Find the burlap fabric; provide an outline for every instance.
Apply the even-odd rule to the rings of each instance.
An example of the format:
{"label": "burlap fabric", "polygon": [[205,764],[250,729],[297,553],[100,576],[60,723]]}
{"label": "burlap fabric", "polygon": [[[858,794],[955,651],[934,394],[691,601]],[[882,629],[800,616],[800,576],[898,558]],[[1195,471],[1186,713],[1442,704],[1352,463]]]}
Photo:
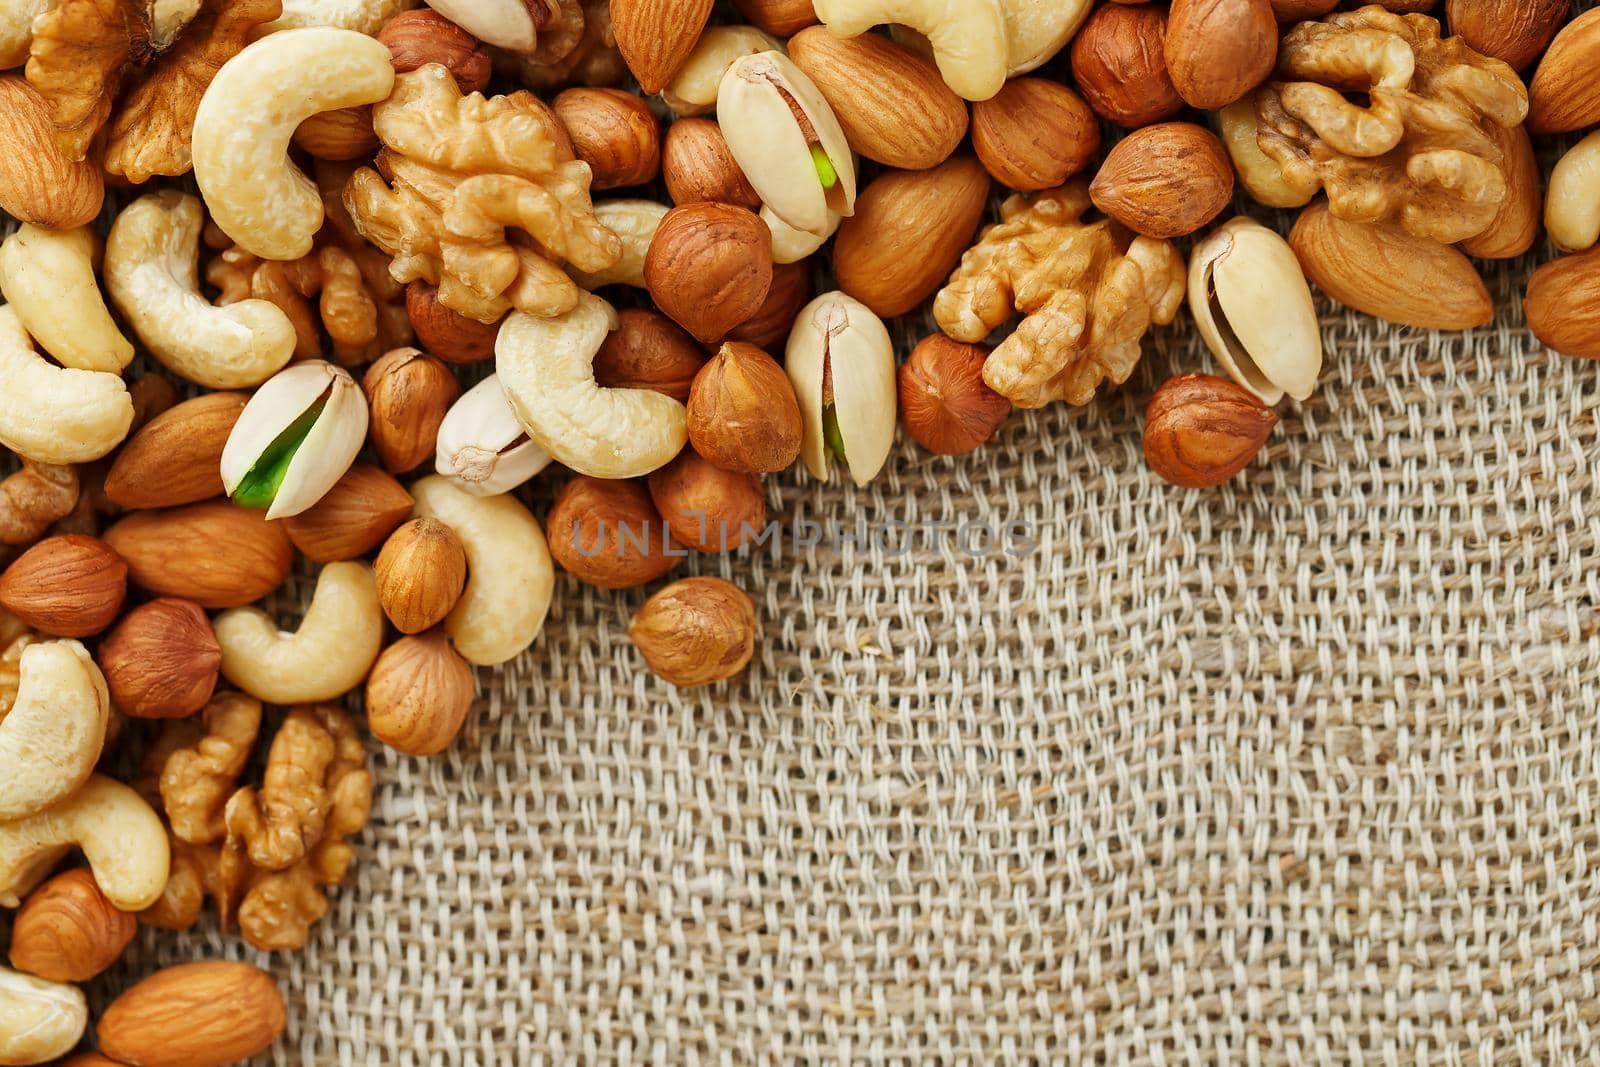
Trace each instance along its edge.
{"label": "burlap fabric", "polygon": [[255,955],[207,923],[187,937],[143,930],[125,966],[95,985],[97,1001],[156,965],[214,956],[253,959],[276,972],[290,1001],[290,1025],[271,1062],[357,1064],[1122,1062],[1164,1064],[1600,1064],[1600,366],[1546,353],[1521,325],[1520,284],[1547,251],[1488,272],[1501,309],[1493,326],[1456,336],[1393,328],[1324,304],[1327,365],[1315,397],[1291,408],[1258,464],[1222,491],[1183,493],[1154,479],[1139,454],[1143,403],[1167,374],[1212,366],[1187,321],[1154,335],[1134,380],[1088,407],[1018,415],[981,454],[944,460],[903,444],[880,479],[863,491],[793,473],[769,482],[784,532],[761,549],[684,568],[731,577],[757,599],[764,639],[740,683],[682,695],[653,680],[626,639],[626,624],[645,593],[601,593],[564,578],[536,648],[503,671],[480,671],[481,705],[449,755],[416,761],[373,746],[378,796],[354,872],[304,954]]}

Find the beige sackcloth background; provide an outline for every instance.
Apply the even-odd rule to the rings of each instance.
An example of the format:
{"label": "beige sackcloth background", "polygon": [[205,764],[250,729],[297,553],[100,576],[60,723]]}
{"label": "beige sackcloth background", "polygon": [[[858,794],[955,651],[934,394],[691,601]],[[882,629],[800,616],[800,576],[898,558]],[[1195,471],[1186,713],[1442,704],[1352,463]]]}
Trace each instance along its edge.
{"label": "beige sackcloth background", "polygon": [[[290,1027],[269,1062],[333,1064],[715,1063],[1600,1064],[1600,365],[1547,353],[1522,326],[1521,287],[1538,254],[1485,269],[1500,309],[1492,326],[1455,335],[1392,327],[1322,302],[1326,364],[1315,396],[1289,406],[1264,455],[1241,477],[1213,493],[1175,490],[1152,476],[1141,457],[1142,406],[1170,373],[1216,369],[1187,318],[1150,336],[1141,368],[1090,406],[1017,414],[979,454],[940,459],[902,439],[883,474],[865,490],[795,472],[769,479],[772,516],[785,522],[1025,523],[1036,549],[968,556],[954,531],[912,536],[910,552],[829,542],[691,559],[679,572],[729,576],[756,599],[763,632],[751,670],[732,684],[679,694],[647,673],[625,630],[647,591],[605,593],[561,576],[543,637],[504,671],[479,670],[479,708],[446,756],[412,760],[372,743],[376,803],[352,873],[303,953],[256,954],[207,919],[189,936],[142,929],[126,963],[91,988],[96,1005],[154,966],[200,958],[247,958],[273,970],[289,999]],[[554,489],[532,491],[541,517]]]}

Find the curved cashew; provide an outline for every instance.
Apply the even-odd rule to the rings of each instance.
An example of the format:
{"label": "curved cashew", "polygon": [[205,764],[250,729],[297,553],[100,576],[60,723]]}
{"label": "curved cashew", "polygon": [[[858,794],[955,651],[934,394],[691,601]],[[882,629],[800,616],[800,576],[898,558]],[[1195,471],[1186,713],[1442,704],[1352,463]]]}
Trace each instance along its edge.
{"label": "curved cashew", "polygon": [[293,355],[297,338],[293,324],[279,307],[263,299],[243,300],[224,307],[213,307],[199,292],[198,257],[203,218],[200,201],[192,195],[170,190],[144,195],[126,207],[116,218],[107,241],[104,275],[109,296],[147,347],[168,369],[193,382],[214,389],[238,389],[260,384],[282,368]]}
{"label": "curved cashew", "polygon": [[25,223],[0,245],[0,293],[16,310],[25,330],[65,367],[120,374],[133,359],[133,348],[113,322],[96,281],[96,262],[100,255],[99,239],[88,226],[69,231],[52,231]]}
{"label": "curved cashew", "polygon": [[49,981],[0,967],[0,1065],[25,1065],[51,1062],[71,1051],[81,1038],[87,1026],[88,1010],[84,993],[74,985]]}
{"label": "curved cashew", "polygon": [[140,911],[161,897],[169,873],[170,853],[167,831],[161,819],[131,787],[96,773],[77,792],[55,806],[18,820],[0,824],[0,907],[14,908],[74,846],[83,852],[99,887],[114,906],[123,911]]}
{"label": "curved cashew", "polygon": [[496,369],[506,396],[528,434],[558,461],[582,474],[612,479],[642,476],[674,459],[687,440],[685,405],[654,390],[602,388],[594,379],[592,360],[608,333],[620,324],[614,309],[602,299],[584,292],[575,310],[552,320],[514,312],[502,325],[496,342]]}
{"label": "curved cashew", "polygon": [[967,100],[981,101],[993,97],[1003,87],[1008,71],[1007,24],[1000,0],[814,0],[815,14],[836,36],[854,37],[881,23],[906,25],[926,35],[933,49],[935,61],[948,87]]}
{"label": "curved cashew", "polygon": [[264,259],[293,260],[307,255],[324,218],[323,200],[316,186],[287,156],[291,136],[302,121],[322,112],[383,101],[391,92],[395,74],[387,47],[373,38],[352,30],[321,27],[285,30],[252,43],[223,65],[202,98],[195,117],[192,151],[194,176],[217,225],[243,249]]}
{"label": "curved cashew", "polygon": [[1562,251],[1573,252],[1586,250],[1600,241],[1600,132],[1590,134],[1564,155],[1552,171],[1547,196],[1545,222],[1553,243]]}
{"label": "curved cashew", "polygon": [[679,116],[697,116],[711,111],[716,105],[721,81],[728,67],[739,58],[771,50],[785,51],[786,44],[751,25],[707,26],[694,48],[671,82],[661,93],[662,100]]}
{"label": "curved cashew", "polygon": [[661,220],[669,209],[666,205],[645,199],[621,199],[595,203],[593,210],[598,222],[621,238],[623,257],[610,268],[591,274],[570,268],[569,272],[578,285],[591,291],[605,285],[622,284],[641,289],[646,288],[643,270],[649,247]]}
{"label": "curved cashew", "polygon": [[438,519],[452,528],[461,541],[467,557],[469,574],[464,593],[443,625],[459,653],[472,664],[490,667],[513,659],[531,645],[541,631],[553,595],[554,571],[543,530],[530,512],[512,496],[477,497],[463,491],[443,477],[434,474],[412,485],[416,515]]}
{"label": "curved cashew", "polygon": [[326,565],[319,575],[313,597],[297,632],[282,632],[270,616],[257,608],[239,608],[223,612],[214,620],[223,676],[248,694],[269,704],[292,705],[336,700],[362,683],[381,649],[384,621],[372,569],[361,563],[339,562]]}
{"label": "curved cashew", "polygon": [[256,36],[292,29],[311,27],[334,27],[374,35],[392,17],[402,11],[418,6],[421,0],[284,0],[282,17],[261,27]]}
{"label": "curved cashew", "polygon": [[92,772],[103,747],[109,715],[109,696],[103,676],[81,643],[67,640],[33,643],[23,650],[19,666],[19,684],[13,708],[0,722],[0,822],[21,818],[46,809],[80,788]]}
{"label": "curved cashew", "polygon": [[0,399],[0,444],[27,459],[46,464],[84,463],[105,456],[126,437],[134,416],[132,402],[123,380],[115,374],[59,367],[40,356],[35,350],[13,307],[0,305]]}

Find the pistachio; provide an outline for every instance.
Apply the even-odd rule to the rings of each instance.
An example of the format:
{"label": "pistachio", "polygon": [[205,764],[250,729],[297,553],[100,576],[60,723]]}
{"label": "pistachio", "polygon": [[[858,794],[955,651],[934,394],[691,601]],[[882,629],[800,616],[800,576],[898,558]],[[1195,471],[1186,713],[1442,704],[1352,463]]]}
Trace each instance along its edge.
{"label": "pistachio", "polygon": [[439,429],[435,464],[437,472],[465,492],[477,496],[491,496],[512,490],[529,480],[551,463],[551,455],[530,439],[514,413],[496,375],[491,375],[463,395],[450,409]]}
{"label": "pistachio", "polygon": [[313,506],[347,471],[362,447],[368,428],[368,406],[359,386],[344,369],[321,360],[293,364],[264,383],[246,404],[225,445],[220,464],[225,491],[239,505],[266,510],[268,520],[294,516]]}
{"label": "pistachio", "polygon": [[830,106],[811,80],[781,52],[775,50],[742,57],[730,65],[719,88],[717,114],[728,149],[768,208],[791,227],[815,235],[825,235],[830,224],[830,214],[851,215],[856,191],[854,159],[844,133]]}
{"label": "pistachio", "polygon": [[1275,232],[1248,218],[1239,216],[1197,243],[1191,258],[1188,281],[1190,306],[1203,339],[1232,378],[1271,406],[1287,395],[1304,401],[1315,387],[1324,360],[1320,328],[1310,290],[1295,254],[1286,241]]}
{"label": "pistachio", "polygon": [[882,320],[860,302],[836,290],[818,297],[800,311],[786,349],[786,369],[800,405],[804,435],[800,456],[813,477],[826,477],[830,452],[847,466],[856,485],[866,485],[882,468],[893,443],[897,411],[897,392],[892,341]]}

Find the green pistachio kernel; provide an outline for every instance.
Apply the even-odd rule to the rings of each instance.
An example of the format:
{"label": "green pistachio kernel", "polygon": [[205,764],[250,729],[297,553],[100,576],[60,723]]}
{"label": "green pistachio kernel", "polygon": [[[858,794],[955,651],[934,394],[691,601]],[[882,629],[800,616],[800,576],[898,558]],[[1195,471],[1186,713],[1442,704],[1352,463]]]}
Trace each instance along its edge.
{"label": "green pistachio kernel", "polygon": [[233,498],[236,503],[249,508],[267,509],[271,506],[283,482],[292,461],[323,411],[326,399],[319,401],[293,422],[269,445],[234,490]]}
{"label": "green pistachio kernel", "polygon": [[824,189],[831,189],[836,185],[838,178],[834,167],[826,153],[820,145],[812,145],[810,149],[811,156],[819,181]]}
{"label": "green pistachio kernel", "polygon": [[825,440],[830,450],[841,460],[846,460],[845,446],[838,421],[835,407],[831,406],[824,407],[823,416],[823,428]]}

